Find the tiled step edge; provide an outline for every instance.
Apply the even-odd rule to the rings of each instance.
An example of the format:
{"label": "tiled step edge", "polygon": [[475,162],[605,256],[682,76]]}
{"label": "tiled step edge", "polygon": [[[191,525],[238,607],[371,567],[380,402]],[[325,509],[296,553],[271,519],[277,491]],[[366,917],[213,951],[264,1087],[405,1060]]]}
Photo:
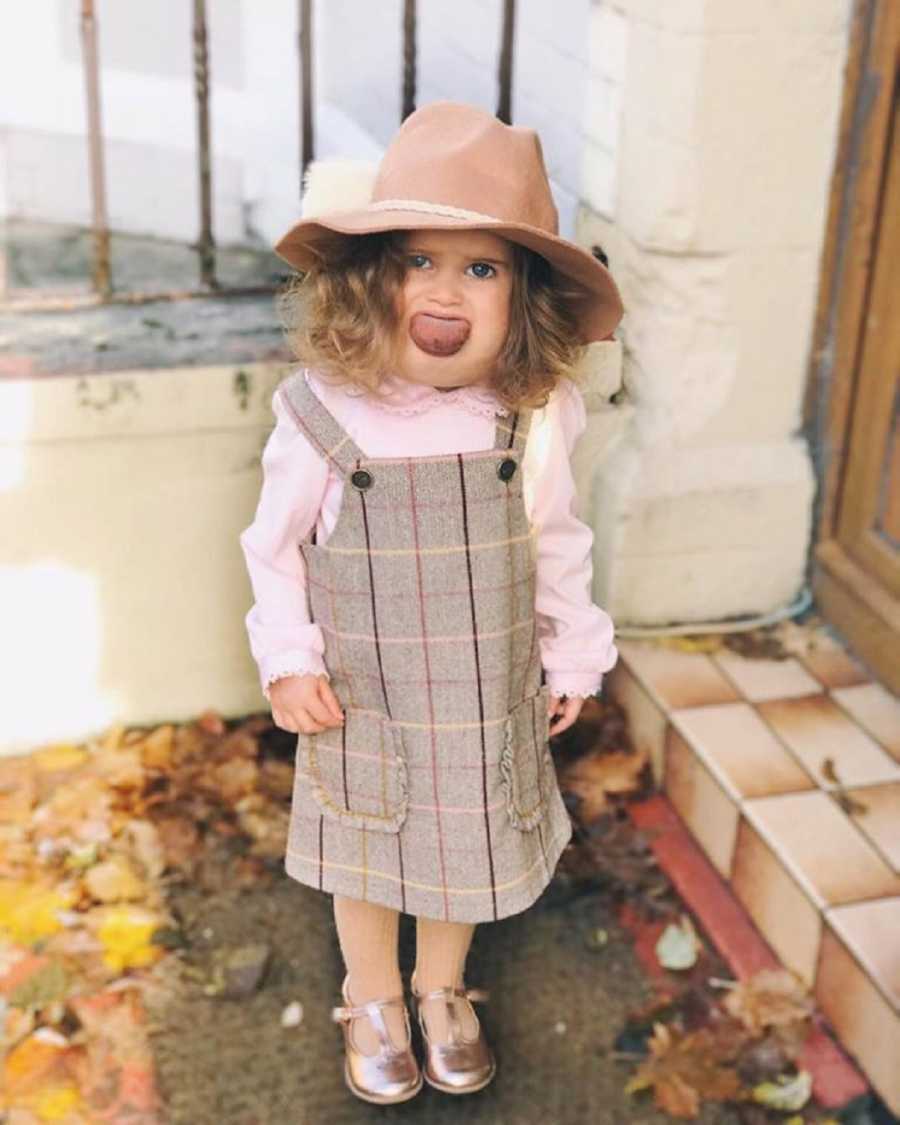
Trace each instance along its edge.
{"label": "tiled step edge", "polygon": [[[708,937],[740,981],[763,969],[780,967],[780,961],[763,938],[746,911],[695,841],[671,804],[664,796],[658,795],[643,801],[629,803],[628,811],[635,826],[647,832],[654,855],[687,906],[700,923]],[[813,1096],[824,1108],[837,1110],[869,1092],[868,1081],[832,1037],[818,1016],[813,1032],[805,1045],[799,1064],[813,1076]]]}

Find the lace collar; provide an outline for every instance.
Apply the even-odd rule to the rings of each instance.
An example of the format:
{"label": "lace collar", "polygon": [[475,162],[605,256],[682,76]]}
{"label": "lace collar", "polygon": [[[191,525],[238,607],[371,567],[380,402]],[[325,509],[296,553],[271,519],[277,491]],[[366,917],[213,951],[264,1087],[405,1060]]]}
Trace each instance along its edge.
{"label": "lace collar", "polygon": [[391,413],[405,415],[417,415],[442,405],[458,405],[477,415],[488,417],[509,414],[508,409],[501,405],[493,391],[486,382],[481,381],[447,391],[441,391],[435,387],[411,382],[389,373],[383,378],[378,391],[374,394],[351,383],[339,384],[341,391],[354,397],[366,396],[373,406]]}

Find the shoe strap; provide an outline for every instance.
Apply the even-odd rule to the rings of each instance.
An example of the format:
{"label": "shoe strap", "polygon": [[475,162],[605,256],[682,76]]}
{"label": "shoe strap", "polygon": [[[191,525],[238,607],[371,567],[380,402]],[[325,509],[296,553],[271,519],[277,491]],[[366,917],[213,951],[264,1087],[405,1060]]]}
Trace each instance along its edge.
{"label": "shoe strap", "polygon": [[413,990],[418,1001],[429,999],[446,998],[448,1003],[453,1003],[451,998],[457,996],[468,1000],[477,1002],[486,1001],[489,997],[489,993],[486,989],[474,988],[445,986],[425,993],[420,993]]}
{"label": "shoe strap", "polygon": [[332,1007],[332,1019],[338,1022],[370,1015],[373,1007],[380,1010],[380,1007],[395,1004],[404,1004],[404,998],[399,996],[380,1000],[372,1000],[360,1005],[353,1006],[345,1005]]}
{"label": "shoe strap", "polygon": [[419,1021],[423,1031],[427,1036],[422,1007],[422,1002],[429,999],[444,999],[446,1007],[446,1013],[449,1029],[449,1043],[454,1046],[463,1041],[462,1028],[456,1010],[456,1002],[457,998],[478,1002],[487,1000],[490,994],[486,989],[445,986],[425,993],[419,993],[413,988],[413,994],[417,1000]]}

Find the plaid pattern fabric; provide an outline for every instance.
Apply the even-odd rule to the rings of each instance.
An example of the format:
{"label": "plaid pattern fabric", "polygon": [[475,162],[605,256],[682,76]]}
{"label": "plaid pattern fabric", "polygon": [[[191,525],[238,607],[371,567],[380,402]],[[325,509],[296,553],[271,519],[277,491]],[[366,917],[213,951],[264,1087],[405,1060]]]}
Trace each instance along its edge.
{"label": "plaid pattern fabric", "polygon": [[527,909],[547,885],[573,829],[559,790],[549,747],[548,689],[542,682],[535,612],[535,541],[523,500],[521,463],[532,411],[496,417],[495,440],[491,450],[452,455],[367,458],[299,373],[284,381],[280,390],[298,426],[345,481],[338,520],[325,543],[315,544],[314,533],[297,544],[306,567],[310,616],[322,629],[331,685],[345,712],[344,726],[299,736],[285,869],[294,879],[326,891],[387,905],[410,914],[468,923],[495,920]]}

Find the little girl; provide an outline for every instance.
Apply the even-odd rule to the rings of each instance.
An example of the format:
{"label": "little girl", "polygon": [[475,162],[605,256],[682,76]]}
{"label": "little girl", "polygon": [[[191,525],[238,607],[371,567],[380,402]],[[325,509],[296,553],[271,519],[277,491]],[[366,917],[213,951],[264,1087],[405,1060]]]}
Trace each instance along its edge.
{"label": "little girl", "polygon": [[[590,253],[561,238],[538,135],[468,105],[437,101],[407,117],[380,163],[370,202],[299,221],[276,248],[302,275],[286,295],[296,326],[292,341],[303,366],[279,386],[272,402],[277,423],[262,456],[264,479],[256,517],[240,537],[256,600],[246,619],[251,646],[276,725],[299,736],[285,868],[294,879],[330,893],[346,973],[334,1018],[344,1026],[344,1079],[357,1097],[383,1104],[412,1098],[423,1082],[454,1094],[482,1089],[495,1074],[495,1060],[470,1001],[485,1000],[488,992],[464,987],[464,965],[476,924],[523,912],[544,890],[573,831],[557,785],[548,739],[571,725],[617,659],[611,618],[590,600],[592,530],[576,518],[569,455],[586,422],[583,401],[570,375],[584,343],[609,338],[623,311],[610,273]],[[400,911],[416,916],[416,963],[410,985],[425,1043],[422,1069],[414,1053],[397,957]]]}

